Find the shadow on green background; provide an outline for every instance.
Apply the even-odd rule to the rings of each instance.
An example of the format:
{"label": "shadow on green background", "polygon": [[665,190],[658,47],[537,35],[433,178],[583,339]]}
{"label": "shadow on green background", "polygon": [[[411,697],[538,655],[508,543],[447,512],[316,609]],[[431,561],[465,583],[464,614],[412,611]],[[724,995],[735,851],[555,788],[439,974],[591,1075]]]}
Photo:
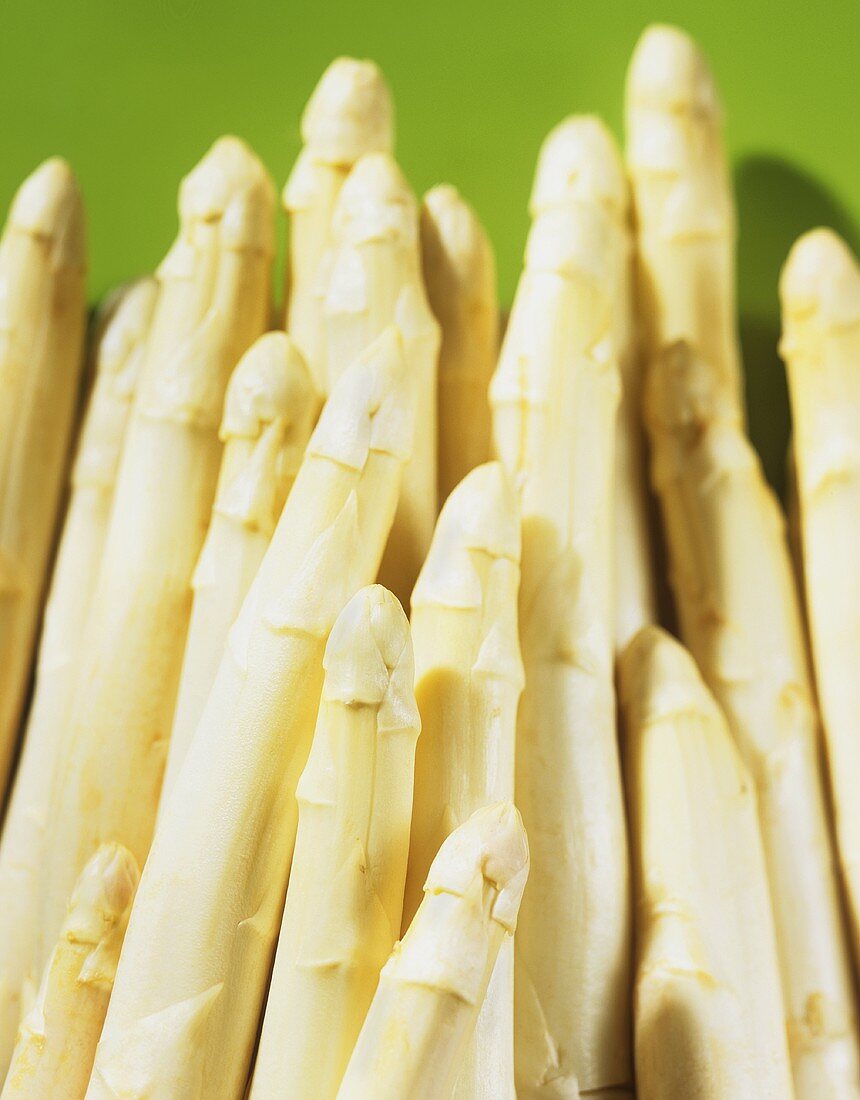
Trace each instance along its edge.
{"label": "shadow on green background", "polygon": [[860,3],[848,0],[813,6],[806,0],[705,0],[695,5],[686,0],[536,0],[515,4],[486,0],[433,0],[432,5],[392,0],[244,0],[0,0],[1,207],[6,205],[20,180],[49,154],[60,153],[70,159],[82,182],[90,215],[91,296],[156,265],[174,236],[177,183],[221,132],[236,132],[251,142],[281,185],[299,148],[298,121],[305,100],[326,63],[341,52],[374,58],[387,74],[397,102],[399,158],[418,192],[444,180],[456,183],[482,216],[497,249],[501,298],[509,303],[516,283],[527,225],[526,204],[537,150],[545,133],[569,112],[600,112],[620,135],[624,77],[629,55],[644,25],[657,20],[678,22],[698,39],[712,63],[726,108],[728,146],[738,170],[740,209],[740,305],[748,363],[752,427],[772,477],[781,480],[786,421],[784,382],[775,358],[778,270],[793,236],[815,223],[831,223],[855,241],[860,210],[860,142],[852,139],[856,129],[856,44],[860,38]]}

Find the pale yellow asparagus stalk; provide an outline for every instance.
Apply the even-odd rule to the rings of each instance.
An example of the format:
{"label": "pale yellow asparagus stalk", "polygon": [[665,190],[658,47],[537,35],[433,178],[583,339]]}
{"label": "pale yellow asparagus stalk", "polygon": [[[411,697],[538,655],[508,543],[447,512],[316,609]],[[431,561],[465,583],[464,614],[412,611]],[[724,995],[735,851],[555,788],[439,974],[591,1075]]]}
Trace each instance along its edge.
{"label": "pale yellow asparagus stalk", "polygon": [[860,268],[843,241],[831,230],[819,229],[805,235],[794,245],[782,274],[780,288],[783,317],[782,354],[786,364],[794,426],[794,449],[801,520],[806,600],[818,696],[826,740],[840,865],[846,891],[855,956],[860,958],[860,685],[854,656],[860,652],[860,576],[856,567],[855,551],[860,529]]}
{"label": "pale yellow asparagus stalk", "polygon": [[[473,469],[450,495],[440,514],[431,548],[412,596],[412,630],[416,663],[416,695],[424,726],[416,755],[415,794],[403,928],[407,928],[419,906],[430,865],[446,836],[482,805],[513,799],[517,704],[524,683],[517,628],[520,545],[519,514],[515,492],[500,463],[490,463]],[[514,1098],[513,1033],[513,941],[503,947],[455,1093],[462,1100]]]}
{"label": "pale yellow asparagus stalk", "polygon": [[98,1041],[107,1008],[139,873],[136,861],[128,850],[114,843],[101,846],[86,864],[73,890],[59,939],[48,961],[36,1001],[22,1023],[12,1061],[0,1100],[82,1100],[85,1094]]}
{"label": "pale yellow asparagus stalk", "polygon": [[729,395],[741,406],[743,398],[743,382],[736,319],[735,268],[735,214],[729,167],[722,139],[722,111],[713,77],[698,47],[688,35],[675,27],[656,25],[646,29],[635,48],[628,72],[626,92],[627,160],[632,182],[637,229],[639,309],[647,357],[651,359],[675,339],[687,339],[716,370]]}
{"label": "pale yellow asparagus stalk", "polygon": [[613,288],[615,227],[602,204],[584,196],[538,215],[529,236],[525,263],[491,393],[497,453],[519,483],[523,526],[520,632],[526,679],[517,728],[516,791],[531,845],[532,871],[517,938],[516,1049],[517,1092],[520,1097],[573,1097],[579,1092],[628,1090],[631,1082],[629,981],[630,923],[627,847],[616,735],[613,677],[614,621],[612,593],[613,451],[619,384],[613,345]]}
{"label": "pale yellow asparagus stalk", "polygon": [[326,647],[322,698],[310,755],[297,787],[299,823],[286,901],[250,1095],[251,1100],[325,1100],[335,1097],[388,955],[399,935],[409,845],[415,748],[420,726],[414,691],[414,662],[408,622],[398,601],[380,585],[361,589],[338,616]]}
{"label": "pale yellow asparagus stalk", "polygon": [[34,692],[24,735],[22,752],[0,839],[0,1014],[0,1077],[5,1072],[27,997],[21,998],[25,983],[34,995],[37,978],[34,955],[42,895],[44,829],[49,807],[54,766],[66,728],[65,721],[73,688],[77,654],[102,554],[118,464],[156,293],[155,280],[146,278],[122,290],[95,350],[95,377],[79,439],[71,477],[71,491],[50,586],[38,654]]}
{"label": "pale yellow asparagus stalk", "polygon": [[12,203],[0,243],[0,809],[3,802],[24,705],[61,498],[81,376],[85,314],[85,271],[86,257],[84,211],[76,180],[66,162],[52,158],[41,165],[21,186]]}
{"label": "pale yellow asparagus stalk", "polygon": [[296,785],[308,755],[321,691],[325,642],[338,614],[357,590],[375,576],[395,510],[397,496],[413,433],[414,402],[399,332],[387,330],[341,378],[326,404],[270,545],[233,628],[209,699],[161,821],[141,881],[88,1094],[91,1099],[233,1100],[245,1086],[282,913],[297,822]]}
{"label": "pale yellow asparagus stalk", "polygon": [[860,1097],[860,1055],[852,973],[830,840],[821,762],[818,717],[810,681],[802,622],[781,512],[732,403],[724,398],[716,372],[684,342],[671,346],[651,367],[646,393],[654,485],[661,504],[671,564],[671,575],[682,635],[723,710],[758,795],[761,832],[772,900],[795,1090],[799,1100],[817,1100],[821,1097]]}
{"label": "pale yellow asparagus stalk", "polygon": [[103,558],[81,647],[77,685],[67,721],[69,725],[56,775],[47,826],[47,871],[41,935],[43,958],[57,933],[74,879],[97,844],[115,839],[129,848],[142,867],[151,841],[191,606],[191,578],[209,522],[222,449],[217,432],[229,373],[268,321],[273,238],[274,192],[262,165],[238,138],[222,138],[183,183],[180,195],[181,232],[159,271],[160,291],[119,470]]}
{"label": "pale yellow asparagus stalk", "polygon": [[[619,673],[624,714],[632,847],[635,867],[638,959],[635,989],[636,1084],[639,1100],[791,1100],[793,1093],[782,1006],[776,945],[753,787],[724,718],[686,650],[664,632],[652,626],[641,631],[621,656]],[[846,1094],[823,1091],[820,1097]]]}
{"label": "pale yellow asparagus stalk", "polygon": [[622,648],[641,626],[656,621],[657,615],[648,509],[648,490],[641,411],[641,357],[634,320],[632,250],[629,188],[614,137],[599,118],[585,115],[568,117],[549,134],[542,147],[530,202],[531,216],[578,201],[601,203],[613,228],[612,241],[613,274],[612,291],[613,336],[622,382],[615,442],[614,514],[615,594],[615,647]]}
{"label": "pale yellow asparagus stalk", "polygon": [[442,330],[438,365],[437,430],[439,497],[443,502],[465,475],[490,457],[490,417],[488,390],[498,353],[499,321],[495,259],[489,238],[473,209],[450,184],[435,186],[423,198],[420,221],[423,274],[430,306]]}
{"label": "pale yellow asparagus stalk", "polygon": [[340,191],[333,218],[333,245],[325,300],[328,378],[331,386],[344,368],[388,325],[395,322],[403,335],[407,359],[416,392],[416,429],[412,458],[405,472],[398,511],[383,561],[379,579],[406,605],[429,546],[437,513],[437,401],[436,384],[440,332],[428,305],[421,272],[417,204],[396,162],[389,155],[375,154],[361,158]]}
{"label": "pale yellow asparagus stalk", "polygon": [[500,950],[515,930],[518,911],[529,870],[529,850],[522,819],[510,802],[492,804],[477,810],[445,840],[430,869],[422,903],[402,941],[398,943],[382,971],[378,987],[338,1094],[339,1100],[446,1100],[453,1094]]}
{"label": "pale yellow asparagus stalk", "polygon": [[290,219],[290,237],[286,276],[287,328],[309,366],[316,389],[323,395],[328,393],[325,350],[324,307],[325,283],[323,262],[331,242],[331,220],[338,193],[354,163],[367,152],[392,152],[394,141],[393,105],[384,77],[373,62],[340,57],[327,68],[313,92],[303,114],[301,126],[303,147],[284,188],[282,200]]}
{"label": "pale yellow asparagus stalk", "polygon": [[272,331],[259,338],[239,361],[228,386],[219,436],[225,445],[209,529],[192,580],[194,596],[161,796],[160,814],[174,785],[214,681],[229,632],[264,555],[297,472],[319,408],[318,399],[302,357],[286,334]]}

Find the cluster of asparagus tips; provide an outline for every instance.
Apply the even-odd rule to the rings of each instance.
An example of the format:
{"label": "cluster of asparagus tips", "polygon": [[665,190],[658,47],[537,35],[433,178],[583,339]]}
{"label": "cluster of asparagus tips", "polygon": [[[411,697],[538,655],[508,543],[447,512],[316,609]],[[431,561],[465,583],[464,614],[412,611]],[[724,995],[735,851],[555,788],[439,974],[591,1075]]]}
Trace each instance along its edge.
{"label": "cluster of asparagus tips", "polygon": [[515,930],[520,903],[529,871],[529,850],[519,812],[509,803],[495,803],[477,810],[447,838],[431,866],[425,886],[423,900],[402,941],[398,943],[380,975],[379,984],[337,1095],[340,1100],[445,1100],[453,1094],[500,949]]}
{"label": "cluster of asparagus tips", "polygon": [[89,1100],[140,1090],[177,1096],[232,1097],[240,1093],[247,1079],[282,914],[297,825],[296,788],[309,753],[321,693],[325,642],[342,608],[359,588],[374,580],[394,515],[404,465],[409,456],[414,424],[414,398],[400,333],[390,328],[341,377],[324,408],[269,547],[232,628],[216,678],[161,821],[141,881],[89,1089]]}

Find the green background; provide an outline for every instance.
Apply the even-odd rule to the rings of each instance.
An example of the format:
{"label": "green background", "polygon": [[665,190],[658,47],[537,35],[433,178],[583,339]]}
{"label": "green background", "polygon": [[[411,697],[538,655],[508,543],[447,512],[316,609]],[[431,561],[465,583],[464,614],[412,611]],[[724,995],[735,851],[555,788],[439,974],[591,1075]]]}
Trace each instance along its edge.
{"label": "green background", "polygon": [[71,160],[84,186],[91,229],[91,292],[94,299],[115,283],[155,266],[174,234],[177,182],[221,132],[235,132],[250,141],[282,184],[298,148],[298,121],[303,103],[325,65],[339,53],[371,57],[384,68],[397,100],[399,157],[418,192],[443,179],[457,184],[483,217],[497,249],[502,300],[511,301],[527,226],[525,208],[536,153],[544,133],[568,112],[593,110],[604,115],[620,135],[622,89],[627,59],[640,31],[651,20],[678,22],[698,38],[714,66],[724,99],[739,199],[741,328],[746,354],[752,430],[773,479],[780,481],[787,426],[784,386],[775,348],[778,330],[777,271],[794,236],[814,223],[831,224],[857,246],[860,211],[857,68],[860,21],[859,0],[756,2],[740,0],[658,3],[603,0],[523,0],[519,3],[454,0],[405,3],[339,0],[299,3],[271,0],[0,0],[1,201],[5,207],[21,179],[44,157],[58,152]]}

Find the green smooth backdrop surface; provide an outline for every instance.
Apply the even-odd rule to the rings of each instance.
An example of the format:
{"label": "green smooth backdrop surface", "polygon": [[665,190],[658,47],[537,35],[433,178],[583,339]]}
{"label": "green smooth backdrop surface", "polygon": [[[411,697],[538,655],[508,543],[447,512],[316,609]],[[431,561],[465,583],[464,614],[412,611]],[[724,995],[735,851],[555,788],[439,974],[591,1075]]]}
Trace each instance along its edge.
{"label": "green smooth backdrop surface", "polygon": [[0,0],[0,202],[5,207],[19,182],[42,158],[57,152],[70,159],[82,182],[90,215],[91,295],[157,264],[175,232],[176,183],[220,133],[234,131],[250,141],[282,184],[299,146],[298,121],[303,103],[325,65],[339,53],[372,57],[384,68],[397,99],[398,155],[418,192],[441,180],[455,182],[481,213],[497,249],[502,300],[511,301],[527,225],[525,207],[537,149],[545,132],[568,112],[597,111],[619,132],[625,66],[639,32],[651,20],[678,22],[698,38],[713,64],[727,110],[729,144],[735,165],[740,217],[739,284],[753,436],[762,449],[770,476],[780,481],[787,420],[783,382],[775,351],[778,328],[776,281],[779,266],[794,236],[815,223],[832,224],[857,246],[860,211],[857,70],[860,24],[859,0],[782,0],[691,0],[660,3],[643,0],[434,0],[430,3],[258,0]]}

